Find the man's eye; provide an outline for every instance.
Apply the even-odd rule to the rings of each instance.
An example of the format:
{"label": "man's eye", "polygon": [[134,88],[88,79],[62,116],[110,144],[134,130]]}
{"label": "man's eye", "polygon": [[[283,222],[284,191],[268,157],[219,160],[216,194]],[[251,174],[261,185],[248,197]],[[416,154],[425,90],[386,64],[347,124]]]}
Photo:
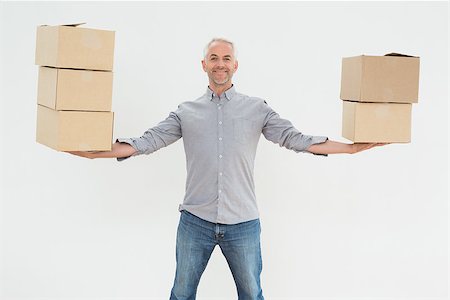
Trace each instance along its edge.
{"label": "man's eye", "polygon": [[226,61],[230,61],[230,58],[225,58]]}
{"label": "man's eye", "polygon": [[218,58],[214,57],[211,57],[210,60],[216,60]]}

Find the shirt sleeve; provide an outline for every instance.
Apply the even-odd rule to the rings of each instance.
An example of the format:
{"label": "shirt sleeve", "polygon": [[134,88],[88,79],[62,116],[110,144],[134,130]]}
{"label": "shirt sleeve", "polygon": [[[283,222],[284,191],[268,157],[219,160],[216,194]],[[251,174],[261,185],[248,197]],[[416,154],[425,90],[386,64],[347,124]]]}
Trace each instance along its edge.
{"label": "shirt sleeve", "polygon": [[265,118],[262,132],[265,138],[270,141],[295,152],[302,152],[311,153],[317,155],[327,156],[328,155],[317,154],[307,151],[307,150],[311,145],[323,143],[327,141],[329,137],[323,136],[315,136],[302,134],[301,132],[294,127],[290,121],[282,118],[264,101],[264,106]]}
{"label": "shirt sleeve", "polygon": [[[134,156],[145,154],[147,155],[152,153],[175,142],[182,137],[181,124],[180,117],[179,119],[180,108],[176,111],[170,113],[168,117],[164,120],[160,122],[154,127],[151,128],[144,132],[143,136],[136,138],[118,138],[116,142],[126,143],[132,146],[136,151],[133,155]],[[122,161],[130,157],[117,158],[118,161]]]}

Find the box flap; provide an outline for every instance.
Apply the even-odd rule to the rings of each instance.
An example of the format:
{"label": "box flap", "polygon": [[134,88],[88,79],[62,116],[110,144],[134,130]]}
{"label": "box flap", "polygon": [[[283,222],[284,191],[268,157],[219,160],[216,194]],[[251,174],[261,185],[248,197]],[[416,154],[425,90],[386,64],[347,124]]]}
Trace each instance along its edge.
{"label": "box flap", "polygon": [[384,56],[391,56],[406,57],[419,57],[417,56],[408,55],[399,53],[392,52],[392,53],[385,54]]}
{"label": "box flap", "polygon": [[[84,23],[76,23],[70,24],[66,24],[54,25],[57,26],[66,26],[75,27],[86,24],[86,22],[82,22]],[[53,25],[49,25],[43,24],[45,25],[40,25],[41,27],[44,26],[51,26]]]}
{"label": "box flap", "polygon": [[81,22],[83,23],[68,24],[63,24],[59,26],[68,26],[75,27],[86,24],[86,22]]}

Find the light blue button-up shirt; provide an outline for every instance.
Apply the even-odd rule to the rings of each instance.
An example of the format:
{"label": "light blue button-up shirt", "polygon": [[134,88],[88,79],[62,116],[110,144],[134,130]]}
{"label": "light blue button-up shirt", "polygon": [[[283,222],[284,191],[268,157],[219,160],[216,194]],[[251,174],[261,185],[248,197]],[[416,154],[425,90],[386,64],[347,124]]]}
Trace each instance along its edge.
{"label": "light blue button-up shirt", "polygon": [[[239,94],[233,86],[218,97],[209,87],[204,95],[193,101],[184,102],[164,120],[137,138],[120,138],[116,141],[128,143],[138,151],[133,156],[152,153],[163,147],[168,146],[183,137],[187,166],[186,192],[183,203],[179,206],[179,210],[185,210],[205,220],[215,223],[234,224],[259,218],[259,214],[255,195],[254,176],[254,163],[258,141],[262,133],[266,139],[296,152],[306,152],[309,146],[327,141],[327,137],[305,135],[300,132],[287,120],[282,118],[262,99]],[[127,158],[117,159],[121,161]]]}

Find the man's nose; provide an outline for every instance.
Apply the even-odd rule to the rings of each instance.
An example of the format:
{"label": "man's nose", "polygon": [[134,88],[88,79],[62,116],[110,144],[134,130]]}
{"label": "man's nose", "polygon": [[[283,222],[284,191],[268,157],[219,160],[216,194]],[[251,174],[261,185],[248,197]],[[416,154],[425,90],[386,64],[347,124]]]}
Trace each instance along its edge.
{"label": "man's nose", "polygon": [[225,66],[224,61],[220,59],[218,60],[218,64],[216,64],[220,67],[221,67]]}

